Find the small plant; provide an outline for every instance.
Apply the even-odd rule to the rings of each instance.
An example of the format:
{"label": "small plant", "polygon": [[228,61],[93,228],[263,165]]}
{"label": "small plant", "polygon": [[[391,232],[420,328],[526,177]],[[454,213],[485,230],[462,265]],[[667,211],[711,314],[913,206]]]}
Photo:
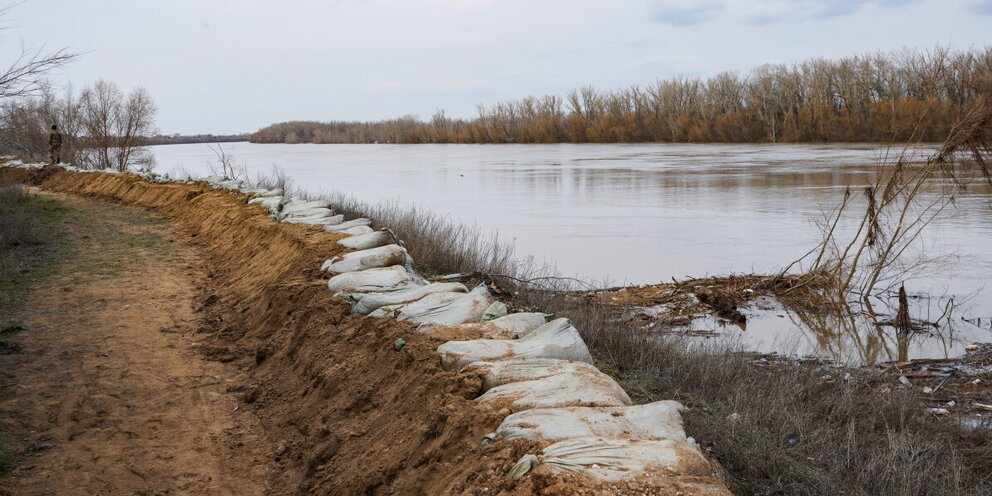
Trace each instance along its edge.
{"label": "small plant", "polygon": [[8,180],[0,180],[0,206],[11,206],[23,203],[27,201],[29,197],[27,190],[24,185],[19,183]]}
{"label": "small plant", "polygon": [[[18,343],[9,339],[9,336],[13,334],[25,330],[22,325],[15,323],[11,323],[0,327],[0,354],[11,354],[21,352],[21,345]],[[0,467],[0,472],[2,472],[2,467]],[[2,454],[0,454],[0,458],[2,458]]]}
{"label": "small plant", "polygon": [[22,324],[15,323],[10,323],[12,324],[7,324],[0,327],[0,337],[10,335],[25,330]]}

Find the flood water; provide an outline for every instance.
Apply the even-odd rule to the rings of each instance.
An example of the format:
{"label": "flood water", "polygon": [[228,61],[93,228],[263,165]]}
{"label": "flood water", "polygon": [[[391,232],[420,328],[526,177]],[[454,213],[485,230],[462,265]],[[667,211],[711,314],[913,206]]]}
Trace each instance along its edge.
{"label": "flood water", "polygon": [[[659,144],[459,145],[298,145],[230,143],[223,148],[250,172],[270,172],[275,165],[308,191],[342,191],[365,201],[394,201],[417,204],[514,241],[517,253],[556,265],[561,273],[613,285],[650,283],[732,273],[767,273],[783,267],[815,246],[822,234],[813,222],[840,201],[845,187],[870,184],[885,149],[871,145],[678,145]],[[783,352],[861,363],[961,355],[966,344],[992,341],[992,330],[963,321],[936,332],[904,335],[892,330],[827,317],[799,316],[779,309],[753,309],[746,312],[750,317],[746,330],[701,318],[694,326],[740,340],[745,348],[765,352]],[[952,256],[927,276],[906,281],[908,292],[969,299],[955,318],[992,317],[992,294],[982,289],[992,273],[992,259],[986,252],[992,244],[992,222],[989,191],[980,188],[965,194],[929,228],[923,242],[929,253]],[[206,144],[152,146],[159,172],[185,171],[206,176],[215,156]],[[934,306],[917,308],[917,317],[927,318]],[[852,217],[841,224],[848,227],[856,221]]]}

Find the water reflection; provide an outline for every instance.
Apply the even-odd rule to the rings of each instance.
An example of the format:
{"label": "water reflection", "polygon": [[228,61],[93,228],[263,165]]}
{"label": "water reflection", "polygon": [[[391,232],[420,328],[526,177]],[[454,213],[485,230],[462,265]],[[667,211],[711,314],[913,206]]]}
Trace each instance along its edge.
{"label": "water reflection", "polygon": [[[748,320],[743,324],[733,324],[710,315],[700,316],[687,325],[674,330],[692,335],[729,339],[753,351],[817,358],[853,365],[874,364],[893,361],[902,362],[923,357],[950,357],[963,354],[965,346],[975,342],[988,341],[989,331],[973,323],[945,317],[932,326],[923,319],[915,318],[919,326],[909,331],[899,329],[882,319],[873,317],[868,312],[792,311],[771,300],[764,299],[742,310]],[[940,306],[939,300],[923,300],[922,305]],[[924,314],[919,304],[913,309],[917,315]]]}
{"label": "water reflection", "polygon": [[[515,240],[518,253],[555,264],[564,273],[590,280],[637,284],[729,273],[768,273],[802,255],[821,238],[813,220],[839,201],[845,187],[860,188],[874,180],[876,163],[887,150],[868,145],[254,145],[241,142],[225,149],[251,171],[269,172],[274,163],[306,189],[342,191],[367,201],[399,200],[416,204]],[[910,336],[902,340],[887,329],[877,330],[846,319],[805,315],[799,320],[775,317],[752,319],[745,334],[748,347],[784,350],[790,346],[832,358],[854,355],[867,361],[960,354],[959,343],[934,344],[942,338]],[[992,274],[992,258],[986,254],[992,239],[987,186],[958,195],[956,208],[933,224],[925,243],[933,244],[932,254],[955,256],[932,277],[907,280],[907,289],[920,293],[963,295],[979,292]],[[208,172],[205,164],[215,157],[205,144],[152,147],[160,170],[167,172],[180,167],[202,176]],[[981,291],[966,316],[992,315],[992,297]],[[959,340],[991,341],[988,331],[966,331]],[[843,219],[839,231],[856,229],[856,219]]]}

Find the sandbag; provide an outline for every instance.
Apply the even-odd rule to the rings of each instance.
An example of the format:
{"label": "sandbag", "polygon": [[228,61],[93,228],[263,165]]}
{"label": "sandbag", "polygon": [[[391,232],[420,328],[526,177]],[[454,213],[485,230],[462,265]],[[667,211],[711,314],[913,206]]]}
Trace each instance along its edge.
{"label": "sandbag", "polygon": [[287,216],[292,214],[295,212],[301,212],[316,209],[329,209],[329,204],[325,201],[318,200],[310,201],[298,199],[293,199],[286,203],[280,213],[281,216]]}
{"label": "sandbag", "polygon": [[263,188],[249,187],[243,187],[238,189],[240,192],[247,195],[257,196],[269,191]]}
{"label": "sandbag", "polygon": [[334,213],[331,209],[320,207],[293,210],[288,212],[286,210],[286,206],[284,206],[280,216],[284,218],[293,218],[316,217],[330,217],[334,215]]}
{"label": "sandbag", "polygon": [[[541,457],[526,455],[511,469],[509,476],[514,480],[518,480],[532,470],[536,469],[577,473],[600,480],[616,482],[646,476],[668,477],[676,475],[712,476],[712,467],[696,447],[684,441],[670,440],[642,440],[608,439],[596,437],[585,437],[556,442],[544,448]],[[719,490],[716,494],[730,494]]]}
{"label": "sandbag", "polygon": [[273,197],[259,197],[248,201],[249,204],[259,204],[272,215],[277,215],[282,205],[287,201],[285,197],[279,196]]}
{"label": "sandbag", "polygon": [[468,292],[467,288],[462,283],[434,283],[423,286],[415,286],[379,293],[352,293],[342,292],[338,294],[351,304],[351,313],[367,314],[383,306],[407,302],[412,302],[432,293],[453,292]]}
{"label": "sandbag", "polygon": [[468,332],[486,339],[518,339],[543,325],[547,322],[547,314],[534,312],[532,313],[516,313],[485,322],[469,323],[450,325],[425,325],[419,327],[420,332],[430,333],[442,328],[450,328]]}
{"label": "sandbag", "polygon": [[331,278],[328,282],[328,289],[335,292],[344,291],[357,292],[380,291],[397,289],[413,281],[413,277],[403,266],[395,265],[390,267],[374,268],[356,272],[341,273]]}
{"label": "sandbag", "polygon": [[332,232],[340,232],[354,227],[365,226],[371,226],[371,220],[364,218],[357,218],[334,225],[329,225],[325,226],[325,230]]}
{"label": "sandbag", "polygon": [[340,273],[356,271],[380,267],[388,267],[394,265],[404,265],[407,260],[407,254],[405,249],[397,245],[387,245],[385,246],[352,252],[328,260],[322,265],[321,270],[334,273]]}
{"label": "sandbag", "polygon": [[506,316],[508,312],[507,306],[503,303],[499,301],[495,301],[491,306],[484,311],[480,321],[488,321],[496,319],[502,317]]}
{"label": "sandbag", "polygon": [[294,223],[307,224],[322,225],[339,221],[344,215],[339,214],[337,215],[325,216],[325,215],[305,217],[287,217],[282,219],[282,222],[287,223]]}
{"label": "sandbag", "polygon": [[409,312],[403,311],[396,319],[402,321],[410,321],[425,324],[455,324],[467,322],[476,322],[480,320],[483,314],[493,303],[494,299],[485,286],[480,285],[467,294],[460,298],[444,304]]}
{"label": "sandbag", "polygon": [[213,186],[228,189],[240,189],[244,181],[236,180],[225,180],[217,183]]}
{"label": "sandbag", "polygon": [[366,226],[356,226],[340,231],[335,232],[338,234],[344,234],[350,236],[367,234],[375,232],[372,227]]}
{"label": "sandbag", "polygon": [[506,358],[555,358],[592,363],[592,358],[578,332],[566,318],[560,318],[545,324],[518,340],[492,340],[486,339],[462,341],[451,341],[441,345],[438,349],[445,370],[459,369],[473,362]]}
{"label": "sandbag", "polygon": [[595,374],[600,372],[594,365],[585,362],[552,358],[517,358],[489,361],[480,361],[467,365],[461,369],[465,373],[480,373],[484,379],[480,392],[483,393],[495,387],[506,384],[523,381],[539,379],[560,374]]}
{"label": "sandbag", "polygon": [[271,190],[268,190],[258,194],[259,197],[269,197],[284,196],[284,188],[279,187]]}
{"label": "sandbag", "polygon": [[417,311],[424,308],[440,305],[454,300],[463,296],[465,292],[443,292],[429,294],[415,301],[403,304],[387,305],[379,308],[369,314],[372,316],[391,316],[395,317],[399,311]]}
{"label": "sandbag", "polygon": [[368,249],[392,243],[392,237],[390,233],[386,231],[379,231],[370,233],[352,236],[337,241],[338,244],[346,248],[353,249]]}
{"label": "sandbag", "polygon": [[630,405],[632,401],[619,384],[609,376],[592,367],[588,369],[578,369],[541,378],[503,384],[490,389],[476,399],[479,403],[500,400],[509,400],[511,409],[515,411],[534,408],[550,408],[576,406],[616,407]]}
{"label": "sandbag", "polygon": [[581,437],[601,437],[614,439],[667,440],[686,441],[681,413],[684,408],[680,402],[667,400],[641,405],[618,407],[577,407],[532,409],[510,414],[493,433],[483,438],[490,442],[503,439],[559,440]]}

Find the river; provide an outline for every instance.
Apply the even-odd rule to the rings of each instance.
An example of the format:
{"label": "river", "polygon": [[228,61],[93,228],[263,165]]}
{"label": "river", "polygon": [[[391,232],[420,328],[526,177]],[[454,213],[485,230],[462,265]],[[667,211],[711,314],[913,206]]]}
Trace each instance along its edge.
{"label": "river", "polygon": [[[342,191],[365,201],[396,201],[417,204],[514,241],[517,253],[556,265],[560,273],[612,285],[650,283],[730,273],[767,273],[783,267],[815,246],[822,236],[815,222],[840,201],[845,187],[869,185],[887,149],[873,145],[720,145],[668,144],[445,145],[342,145],[226,143],[223,149],[251,173],[281,168],[297,185],[314,192]],[[889,360],[960,355],[968,343],[992,341],[990,328],[962,322],[952,328],[917,336],[872,336],[856,322],[847,332],[843,322],[812,323],[789,312],[754,308],[744,312],[751,317],[745,331],[701,318],[695,325],[741,340],[746,348],[765,352],[774,351],[867,363]],[[985,187],[966,192],[929,227],[921,244],[929,253],[949,258],[929,273],[905,282],[910,293],[955,297],[960,304],[958,318],[992,317],[992,297],[983,285],[992,276],[990,194]],[[152,146],[159,172],[205,174],[216,157],[206,144]],[[843,221],[842,229],[852,227],[854,218]]]}

